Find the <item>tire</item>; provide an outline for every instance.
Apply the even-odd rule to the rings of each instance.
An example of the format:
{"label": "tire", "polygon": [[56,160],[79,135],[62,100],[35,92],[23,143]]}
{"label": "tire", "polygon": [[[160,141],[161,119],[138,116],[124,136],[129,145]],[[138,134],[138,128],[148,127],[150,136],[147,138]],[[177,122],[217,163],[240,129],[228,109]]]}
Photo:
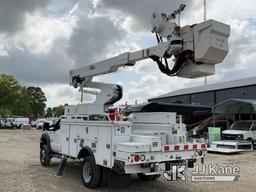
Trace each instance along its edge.
{"label": "tire", "polygon": [[51,152],[50,147],[49,145],[44,143],[40,148],[40,159],[41,165],[46,167],[49,166],[51,159]]}
{"label": "tire", "polygon": [[98,187],[101,179],[102,171],[101,167],[97,165],[96,166],[95,160],[90,156],[86,156],[83,161],[82,163],[81,170],[81,176],[84,186],[88,188],[94,188]]}
{"label": "tire", "polygon": [[253,150],[255,149],[254,144],[254,142],[252,138],[247,138],[246,140],[249,142],[251,142]]}
{"label": "tire", "polygon": [[142,173],[138,173],[137,175],[140,180],[143,181],[153,181],[159,178],[161,176],[159,175],[146,175]]}
{"label": "tire", "polygon": [[254,140],[251,140],[252,144],[252,148],[254,151],[255,147]]}
{"label": "tire", "polygon": [[108,168],[102,166],[101,169],[102,167],[102,173],[101,180],[99,186],[102,187],[106,187],[108,184],[108,180],[110,173],[111,170]]}

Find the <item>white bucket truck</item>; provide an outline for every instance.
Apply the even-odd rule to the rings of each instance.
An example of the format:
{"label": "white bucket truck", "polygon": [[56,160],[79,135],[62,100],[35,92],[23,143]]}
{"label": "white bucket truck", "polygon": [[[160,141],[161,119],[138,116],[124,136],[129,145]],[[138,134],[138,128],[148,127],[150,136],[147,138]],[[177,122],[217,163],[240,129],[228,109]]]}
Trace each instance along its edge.
{"label": "white bucket truck", "polygon": [[[159,66],[160,71],[170,76],[176,76],[190,78],[202,77],[214,74],[215,64],[222,62],[228,52],[228,40],[230,29],[228,25],[211,20],[190,26],[181,27],[171,20],[185,8],[182,4],[179,9],[170,15],[156,12],[151,16],[152,30],[156,35],[158,42],[156,46],[133,52],[128,52],[97,63],[89,64],[81,68],[70,71],[70,84],[80,88],[81,95],[87,93],[96,95],[95,103],[70,106],[65,107],[65,113],[54,126],[45,125],[46,132],[42,135],[40,143],[40,159],[43,166],[49,165],[51,157],[58,157],[63,159],[59,167],[58,175],[61,175],[67,158],[81,159],[81,174],[83,183],[86,187],[93,188],[106,183],[113,184],[115,179],[124,178],[122,182],[126,181],[129,174],[137,174],[141,180],[154,180],[164,171],[171,170],[171,163],[187,163],[190,168],[197,159],[204,159],[206,152],[206,143],[187,143],[185,126],[177,116],[175,112],[163,113],[135,113],[126,117],[109,107],[122,98],[122,86],[93,81],[93,77],[117,71],[119,67],[134,66],[138,61],[150,58]],[[176,57],[172,70],[168,66],[167,58]]]}

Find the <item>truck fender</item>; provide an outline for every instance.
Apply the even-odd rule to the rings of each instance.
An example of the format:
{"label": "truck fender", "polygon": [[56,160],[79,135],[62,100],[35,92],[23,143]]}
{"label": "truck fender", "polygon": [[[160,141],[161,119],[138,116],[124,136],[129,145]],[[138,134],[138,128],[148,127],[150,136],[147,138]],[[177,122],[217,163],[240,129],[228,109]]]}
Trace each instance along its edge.
{"label": "truck fender", "polygon": [[254,140],[250,137],[246,138],[246,140],[252,142]]}
{"label": "truck fender", "polygon": [[43,133],[40,139],[40,149],[44,143],[48,143],[47,144],[50,148],[51,151],[50,140],[50,138],[48,133]]}
{"label": "truck fender", "polygon": [[84,146],[80,151],[77,158],[80,158],[78,159],[83,158],[86,156],[88,156],[92,157],[93,161],[94,160],[95,163],[95,158],[93,152],[90,147],[86,146]]}

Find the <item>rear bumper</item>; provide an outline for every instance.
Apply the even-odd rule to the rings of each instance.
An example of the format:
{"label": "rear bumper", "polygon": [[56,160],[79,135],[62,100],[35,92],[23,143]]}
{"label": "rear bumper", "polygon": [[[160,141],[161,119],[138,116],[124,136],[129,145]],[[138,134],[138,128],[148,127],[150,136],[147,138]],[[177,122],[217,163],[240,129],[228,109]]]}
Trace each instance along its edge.
{"label": "rear bumper", "polygon": [[222,141],[216,141],[212,142],[210,146],[207,150],[210,152],[230,153],[236,153],[244,151],[253,151],[253,147],[251,142],[246,141],[242,140],[224,140]]}
{"label": "rear bumper", "polygon": [[137,173],[154,174],[158,174],[162,171],[166,170],[170,170],[168,164],[176,164],[183,163],[187,164],[189,160],[194,162],[199,159],[202,160],[205,158],[207,152],[206,149],[197,149],[195,150],[178,151],[158,152],[152,152],[142,153],[144,152],[136,153],[119,152],[118,151],[116,156],[120,158],[116,158],[114,167],[122,169],[124,173]]}

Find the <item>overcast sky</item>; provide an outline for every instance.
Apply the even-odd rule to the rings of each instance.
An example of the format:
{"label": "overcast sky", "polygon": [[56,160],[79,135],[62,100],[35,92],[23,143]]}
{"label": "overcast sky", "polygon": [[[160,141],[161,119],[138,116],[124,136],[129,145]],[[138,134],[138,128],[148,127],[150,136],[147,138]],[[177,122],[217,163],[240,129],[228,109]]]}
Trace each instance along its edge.
{"label": "overcast sky", "polygon": [[[150,18],[153,11],[159,11],[170,12],[177,8],[179,4],[184,2],[187,6],[181,18],[181,25],[192,24],[203,20],[203,0],[190,1],[167,0],[71,0],[0,0],[0,72],[13,75],[22,85],[31,86],[41,86],[47,96],[47,106],[54,106],[66,103],[75,104],[79,102],[79,92],[69,85],[69,70],[128,51],[133,51],[155,45],[156,43],[154,36],[150,31]],[[256,51],[256,1],[244,0],[208,0],[207,5],[207,19],[214,19],[231,25],[230,52],[223,64],[217,66],[216,74],[208,79],[208,83],[212,83],[243,78],[256,75]],[[150,98],[182,88],[204,84],[202,79],[190,80],[167,76],[160,73],[156,64],[148,60],[139,63],[133,68],[122,69],[115,73],[96,78],[101,81],[121,84],[124,88],[124,97],[120,103],[128,102],[132,104],[136,101],[143,102]]]}

